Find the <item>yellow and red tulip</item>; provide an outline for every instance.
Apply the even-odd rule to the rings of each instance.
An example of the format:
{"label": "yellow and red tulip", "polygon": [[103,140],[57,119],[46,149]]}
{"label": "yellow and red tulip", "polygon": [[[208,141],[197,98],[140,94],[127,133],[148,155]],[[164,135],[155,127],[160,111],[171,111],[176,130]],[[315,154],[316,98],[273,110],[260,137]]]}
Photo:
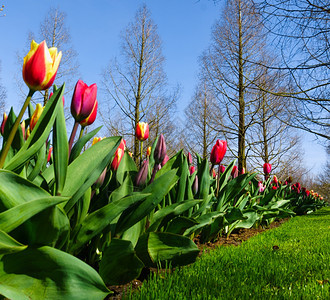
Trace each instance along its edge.
{"label": "yellow and red tulip", "polygon": [[24,81],[31,90],[36,91],[45,90],[51,87],[55,79],[62,55],[61,50],[58,54],[56,46],[48,49],[46,42],[44,41],[39,44],[32,40],[31,44],[31,48],[27,55],[24,57],[23,68],[22,72]]}
{"label": "yellow and red tulip", "polygon": [[44,107],[40,104],[38,103],[36,106],[36,108],[34,112],[31,117],[30,122],[30,131],[32,131],[40,117],[43,111]]}
{"label": "yellow and red tulip", "polygon": [[149,136],[149,127],[148,123],[144,122],[138,122],[137,126],[136,127],[136,135],[137,139],[141,141],[145,141]]}
{"label": "yellow and red tulip", "polygon": [[122,158],[124,154],[126,143],[126,141],[124,140],[122,140],[115,153],[115,155],[111,165],[112,170],[117,170],[121,161]]}
{"label": "yellow and red tulip", "polygon": [[96,118],[98,105],[98,101],[96,100],[94,104],[94,106],[92,110],[92,111],[88,117],[83,120],[79,122],[82,127],[85,127],[90,125],[94,122]]}

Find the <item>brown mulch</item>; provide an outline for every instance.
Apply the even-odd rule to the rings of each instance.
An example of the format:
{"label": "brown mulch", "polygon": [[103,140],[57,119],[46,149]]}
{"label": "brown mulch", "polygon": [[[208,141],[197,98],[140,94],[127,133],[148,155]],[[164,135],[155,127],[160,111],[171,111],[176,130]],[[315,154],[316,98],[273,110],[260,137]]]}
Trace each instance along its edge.
{"label": "brown mulch", "polygon": [[[198,237],[193,240],[200,249],[200,255],[207,253],[212,250],[220,246],[239,246],[241,243],[258,234],[265,231],[279,226],[291,218],[286,218],[275,221],[266,227],[260,226],[257,228],[243,229],[239,229],[235,231],[228,236],[224,235],[220,237],[219,236],[215,242],[208,242],[204,244],[201,244]],[[117,300],[122,299],[122,294],[128,294],[130,290],[134,290],[142,286],[144,280],[148,280],[148,278],[152,272],[157,272],[157,269],[143,269],[139,278],[128,283],[124,285],[108,286],[108,288],[114,293],[106,298],[108,300]]]}

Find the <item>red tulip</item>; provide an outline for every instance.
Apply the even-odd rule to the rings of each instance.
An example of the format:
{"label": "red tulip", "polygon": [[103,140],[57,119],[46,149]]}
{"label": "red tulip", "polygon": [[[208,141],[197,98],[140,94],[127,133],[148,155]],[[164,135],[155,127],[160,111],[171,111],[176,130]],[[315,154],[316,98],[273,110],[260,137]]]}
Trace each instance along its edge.
{"label": "red tulip", "polygon": [[141,141],[145,141],[149,136],[149,127],[148,123],[144,122],[138,122],[137,126],[136,127],[136,135],[137,139]]}
{"label": "red tulip", "polygon": [[76,121],[76,122],[80,122],[89,117],[93,110],[95,105],[97,93],[97,85],[93,84],[89,86],[81,80],[79,80],[76,84],[71,104],[71,111],[72,115]]}
{"label": "red tulip", "polygon": [[215,145],[213,147],[211,152],[210,159],[211,163],[214,165],[220,164],[223,159],[227,149],[227,142],[222,140],[217,140]]}
{"label": "red tulip", "polygon": [[23,68],[23,78],[25,82],[30,89],[35,91],[40,90],[45,90],[52,86],[53,82],[54,82],[59,65],[62,56],[61,52],[57,53],[57,48],[53,47],[48,49],[46,42],[44,41],[39,44],[38,45],[33,39],[31,43],[31,48],[27,55],[24,57]]}
{"label": "red tulip", "polygon": [[264,173],[265,175],[269,175],[271,171],[272,167],[271,164],[267,163],[264,163],[263,168]]}
{"label": "red tulip", "polygon": [[124,140],[122,140],[115,153],[115,155],[111,165],[111,167],[113,170],[117,170],[121,161],[122,158],[124,154],[126,143],[126,141]]}
{"label": "red tulip", "polygon": [[[65,103],[65,101],[64,96],[62,96],[62,97],[63,107]],[[49,99],[52,97],[53,93],[52,91],[49,96]]]}
{"label": "red tulip", "polygon": [[231,173],[232,178],[236,178],[238,175],[238,167],[236,166],[234,166]]}
{"label": "red tulip", "polygon": [[50,161],[53,148],[54,147],[50,147],[48,152],[47,161],[48,163]]}
{"label": "red tulip", "polygon": [[82,127],[85,127],[90,125],[94,122],[96,118],[98,105],[98,101],[96,100],[94,104],[94,106],[91,113],[88,117],[83,120],[79,122]]}
{"label": "red tulip", "polygon": [[221,174],[225,172],[225,168],[226,169],[224,165],[220,165],[219,168]]}
{"label": "red tulip", "polygon": [[190,166],[189,169],[190,175],[192,175],[195,171],[195,167],[194,166]]}
{"label": "red tulip", "polygon": [[4,112],[3,119],[3,120],[1,124],[1,135],[4,135],[4,130],[6,122],[8,118],[7,114],[5,113]]}

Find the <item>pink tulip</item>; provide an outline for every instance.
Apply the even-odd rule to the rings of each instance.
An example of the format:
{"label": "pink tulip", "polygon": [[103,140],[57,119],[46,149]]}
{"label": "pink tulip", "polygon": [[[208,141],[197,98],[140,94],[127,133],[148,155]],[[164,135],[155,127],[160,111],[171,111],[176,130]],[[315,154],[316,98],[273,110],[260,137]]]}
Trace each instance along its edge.
{"label": "pink tulip", "polygon": [[72,115],[76,121],[77,122],[83,121],[86,118],[91,114],[95,105],[97,93],[97,85],[93,84],[89,86],[81,80],[79,80],[76,84],[71,104],[71,111]]}
{"label": "pink tulip", "polygon": [[213,165],[217,165],[220,164],[223,159],[227,149],[227,142],[222,140],[217,140],[215,145],[213,146],[210,157],[210,160]]}
{"label": "pink tulip", "polygon": [[91,113],[88,117],[83,120],[79,122],[82,127],[85,127],[90,125],[94,122],[96,118],[98,105],[98,101],[96,100],[94,104],[94,106]]}
{"label": "pink tulip", "polygon": [[269,175],[271,171],[272,167],[271,164],[267,163],[264,163],[263,168],[264,173],[265,175]]}

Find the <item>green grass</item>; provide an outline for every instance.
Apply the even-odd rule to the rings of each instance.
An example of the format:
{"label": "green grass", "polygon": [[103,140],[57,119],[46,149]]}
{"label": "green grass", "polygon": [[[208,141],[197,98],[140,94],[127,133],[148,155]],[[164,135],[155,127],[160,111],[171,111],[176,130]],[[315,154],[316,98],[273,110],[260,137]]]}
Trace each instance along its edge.
{"label": "green grass", "polygon": [[[221,246],[210,253],[204,254],[195,264],[176,270],[171,274],[163,276],[155,275],[148,281],[144,283],[141,289],[131,295],[127,295],[126,299],[226,299],[330,299],[330,207],[326,207],[312,214],[293,218],[279,227],[255,236],[238,247],[227,247]],[[278,246],[278,250],[274,250],[272,246]]]}

